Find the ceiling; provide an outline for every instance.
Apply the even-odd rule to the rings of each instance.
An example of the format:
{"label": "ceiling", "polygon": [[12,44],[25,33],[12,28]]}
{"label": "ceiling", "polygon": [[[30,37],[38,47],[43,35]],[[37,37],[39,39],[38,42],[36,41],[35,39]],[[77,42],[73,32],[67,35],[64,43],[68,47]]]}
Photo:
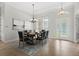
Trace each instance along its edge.
{"label": "ceiling", "polygon": [[64,7],[65,8],[73,4],[74,3],[68,2],[62,2],[64,3],[59,2],[6,2],[6,4],[13,7],[25,12],[27,12],[32,15],[33,13],[33,9],[32,4],[34,3],[35,5],[35,9],[34,10],[36,15],[44,13],[51,11],[55,9],[57,9],[61,7],[61,3]]}

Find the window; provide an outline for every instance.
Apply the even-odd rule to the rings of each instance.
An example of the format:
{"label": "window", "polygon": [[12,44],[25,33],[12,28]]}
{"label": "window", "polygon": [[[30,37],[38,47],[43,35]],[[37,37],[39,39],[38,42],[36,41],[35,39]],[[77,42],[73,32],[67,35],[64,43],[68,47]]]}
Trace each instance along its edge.
{"label": "window", "polygon": [[39,22],[36,18],[36,25],[35,23],[36,27],[36,32],[39,32]]}
{"label": "window", "polygon": [[25,21],[25,30],[32,30],[32,23],[29,21]]}
{"label": "window", "polygon": [[43,29],[48,30],[48,19],[43,19]]}
{"label": "window", "polygon": [[60,25],[60,33],[64,35],[65,34],[67,33],[67,23],[66,22],[62,22]]}
{"label": "window", "polygon": [[67,39],[69,37],[70,33],[70,21],[69,17],[65,16],[61,16],[63,17],[59,17],[56,21],[56,37],[61,38],[62,38],[65,39],[63,38]]}

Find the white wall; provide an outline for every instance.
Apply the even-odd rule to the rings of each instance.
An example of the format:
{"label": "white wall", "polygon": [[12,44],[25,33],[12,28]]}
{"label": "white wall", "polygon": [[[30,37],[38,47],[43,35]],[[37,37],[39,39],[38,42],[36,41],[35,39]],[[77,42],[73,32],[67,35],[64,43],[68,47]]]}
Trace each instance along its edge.
{"label": "white wall", "polygon": [[73,31],[75,31],[74,34],[75,38],[75,42],[79,42],[79,5],[78,7],[79,3],[75,3],[74,8],[75,6],[74,11],[74,21],[75,25],[74,23],[75,30]]}
{"label": "white wall", "polygon": [[0,29],[1,33],[0,31],[1,37],[0,41],[3,37],[3,32],[2,34],[3,30],[3,25],[2,27],[3,23],[3,18],[4,14],[3,16],[4,11],[3,13],[4,9],[3,6],[4,8],[4,6],[2,2],[0,2],[0,6],[1,10],[0,9],[1,13],[0,11],[1,14],[0,19],[1,24],[0,22],[0,26],[1,28]]}
{"label": "white wall", "polygon": [[0,6],[0,41],[1,39],[1,4]]}
{"label": "white wall", "polygon": [[56,23],[56,13],[53,9],[52,12],[48,12],[48,13],[41,14],[41,17],[39,14],[39,19],[40,17],[39,21],[39,25],[40,29],[39,27],[40,31],[42,28],[42,22],[44,18],[48,18],[48,26],[49,34],[49,38],[54,38],[55,31]]}
{"label": "white wall", "polygon": [[11,41],[17,40],[18,38],[18,32],[16,30],[12,30],[12,18],[22,20],[28,20],[29,15],[28,17],[27,14],[21,11],[10,6],[5,3],[4,8],[4,13],[3,26],[3,36],[2,41],[6,42]]}
{"label": "white wall", "polygon": [[[48,23],[49,34],[49,38],[53,38],[64,39],[61,37],[56,37],[56,33],[57,27],[56,29],[57,22],[61,21],[58,16],[57,14],[58,10],[52,10],[52,11],[47,13],[41,14],[41,15],[40,19],[41,17],[41,21],[43,17],[48,17],[48,21],[49,25]],[[67,23],[69,27],[69,36],[66,38],[65,39],[72,41],[74,41],[74,10],[73,6],[71,6],[65,9],[67,10],[64,10],[69,12],[70,13],[66,15],[68,16],[64,17],[65,18],[67,19]],[[41,26],[41,25],[40,24],[40,26]]]}

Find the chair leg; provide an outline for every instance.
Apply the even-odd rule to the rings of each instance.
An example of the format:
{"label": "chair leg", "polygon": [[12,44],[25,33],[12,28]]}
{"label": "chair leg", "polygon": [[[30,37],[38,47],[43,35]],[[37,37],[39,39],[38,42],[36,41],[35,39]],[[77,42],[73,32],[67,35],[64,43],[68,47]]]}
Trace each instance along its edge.
{"label": "chair leg", "polygon": [[24,41],[23,43],[23,48],[24,46]]}
{"label": "chair leg", "polygon": [[20,46],[20,40],[19,42],[19,48]]}
{"label": "chair leg", "polygon": [[43,46],[43,39],[42,41],[42,48]]}

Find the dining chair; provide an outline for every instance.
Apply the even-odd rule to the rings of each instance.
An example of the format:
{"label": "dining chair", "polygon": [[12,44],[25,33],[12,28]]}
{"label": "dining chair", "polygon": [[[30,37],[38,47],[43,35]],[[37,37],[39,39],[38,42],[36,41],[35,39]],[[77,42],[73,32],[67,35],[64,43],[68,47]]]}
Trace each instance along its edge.
{"label": "dining chair", "polygon": [[49,31],[46,31],[45,35],[45,39],[49,38],[48,37]]}
{"label": "dining chair", "polygon": [[47,32],[47,37],[45,38],[48,38],[49,32],[48,30]]}
{"label": "dining chair", "polygon": [[39,44],[42,43],[43,45],[43,41],[45,38],[45,30],[44,30],[40,31],[40,33],[38,35],[36,40],[37,40]]}
{"label": "dining chair", "polygon": [[19,39],[19,48],[21,44],[22,41],[23,46],[24,48],[24,44],[26,40],[25,39],[23,35],[24,35],[23,31],[18,31]]}

